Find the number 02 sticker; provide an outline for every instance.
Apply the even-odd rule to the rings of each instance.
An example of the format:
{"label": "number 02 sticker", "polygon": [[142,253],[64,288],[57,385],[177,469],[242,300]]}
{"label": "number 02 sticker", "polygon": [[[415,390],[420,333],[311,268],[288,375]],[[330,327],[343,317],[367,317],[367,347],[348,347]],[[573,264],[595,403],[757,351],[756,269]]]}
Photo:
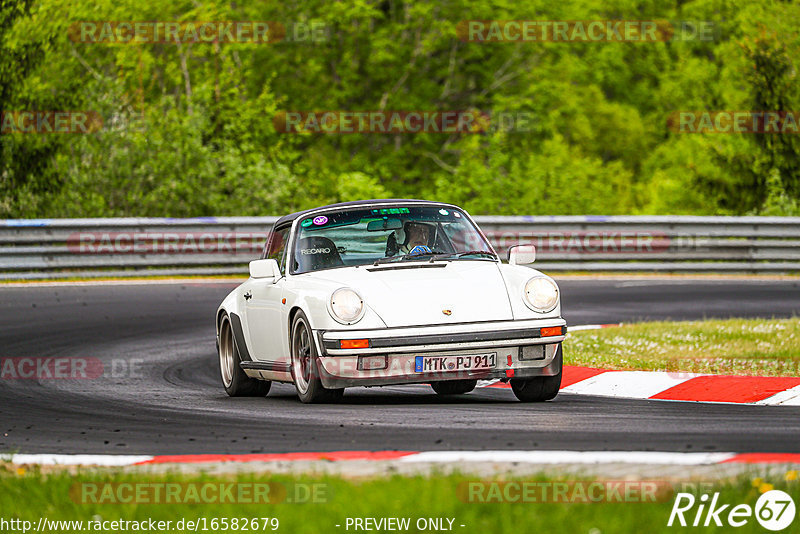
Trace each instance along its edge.
{"label": "number 02 sticker", "polygon": [[755,513],[757,520],[761,526],[769,530],[778,531],[785,529],[791,524],[795,517],[796,513],[795,504],[790,495],[780,490],[771,490],[766,492],[757,500],[755,508]]}

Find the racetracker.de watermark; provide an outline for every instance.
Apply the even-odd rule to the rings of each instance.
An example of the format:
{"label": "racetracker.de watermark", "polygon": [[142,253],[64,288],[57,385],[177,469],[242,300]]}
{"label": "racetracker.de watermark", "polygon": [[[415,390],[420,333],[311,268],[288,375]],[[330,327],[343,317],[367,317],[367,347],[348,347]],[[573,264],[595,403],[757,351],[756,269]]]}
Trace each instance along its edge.
{"label": "racetracker.de watermark", "polygon": [[105,362],[97,357],[5,357],[0,359],[0,380],[56,380],[60,379],[73,380],[109,378],[140,378],[144,376],[144,360],[137,358],[128,359],[114,358]]}
{"label": "racetracker.de watermark", "polygon": [[403,134],[443,133],[447,134],[460,133],[515,132],[531,132],[534,122],[534,114],[529,112],[508,112],[419,110],[413,111],[362,111],[328,110],[326,111],[282,111],[277,113],[272,121],[277,132],[282,133],[364,134],[368,133]]}
{"label": "racetracker.de watermark", "polygon": [[466,42],[480,43],[503,42],[510,43],[561,42],[656,42],[679,41],[712,41],[716,39],[716,25],[709,21],[627,20],[463,20],[456,25],[456,33],[459,39]]}
{"label": "racetracker.de watermark", "polygon": [[723,111],[677,111],[670,114],[667,119],[667,125],[670,131],[677,133],[720,133],[743,134],[800,134],[800,111]]}
{"label": "racetracker.de watermark", "polygon": [[544,255],[561,254],[591,255],[596,254],[652,254],[682,251],[708,251],[711,236],[691,233],[669,234],[665,232],[645,230],[640,231],[588,230],[564,231],[560,230],[548,231],[544,230],[525,232],[501,231],[489,231],[484,234],[500,252],[512,246],[533,244],[536,248],[536,253]]}
{"label": "racetracker.de watermark", "polygon": [[97,111],[49,111],[23,110],[21,111],[3,111],[0,115],[0,135],[17,133],[30,134],[89,134],[99,131],[103,126],[103,119]]}
{"label": "racetracker.de watermark", "polygon": [[215,253],[246,254],[260,253],[268,236],[267,232],[98,232],[90,231],[74,233],[67,237],[67,249],[74,254],[211,254]]}
{"label": "racetracker.de watermark", "polygon": [[69,37],[73,42],[99,44],[126,44],[169,43],[173,44],[204,43],[230,44],[235,43],[264,44],[280,42],[323,42],[328,40],[331,32],[329,27],[321,22],[232,21],[80,21],[72,23],[68,30]]}
{"label": "racetracker.de watermark", "polygon": [[197,482],[169,482],[130,481],[126,482],[82,482],[73,484],[68,492],[72,501],[79,504],[258,504],[318,504],[330,502],[331,488],[325,483],[314,483],[244,482],[211,481]]}
{"label": "racetracker.de watermark", "polygon": [[655,480],[647,481],[612,481],[472,481],[459,483],[456,492],[460,501],[468,503],[645,503],[662,502],[670,499],[674,493],[673,485],[668,482]]}

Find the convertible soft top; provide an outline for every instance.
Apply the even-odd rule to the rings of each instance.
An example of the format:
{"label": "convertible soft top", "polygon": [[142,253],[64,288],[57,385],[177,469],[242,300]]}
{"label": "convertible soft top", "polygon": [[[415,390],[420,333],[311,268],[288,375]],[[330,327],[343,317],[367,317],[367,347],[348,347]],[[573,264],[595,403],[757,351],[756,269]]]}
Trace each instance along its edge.
{"label": "convertible soft top", "polygon": [[337,203],[297,212],[283,216],[275,223],[275,227],[287,222],[292,221],[309,213],[331,208],[342,208],[380,203],[414,203],[438,205],[451,205],[445,203],[414,199],[374,199],[370,200],[363,200]]}

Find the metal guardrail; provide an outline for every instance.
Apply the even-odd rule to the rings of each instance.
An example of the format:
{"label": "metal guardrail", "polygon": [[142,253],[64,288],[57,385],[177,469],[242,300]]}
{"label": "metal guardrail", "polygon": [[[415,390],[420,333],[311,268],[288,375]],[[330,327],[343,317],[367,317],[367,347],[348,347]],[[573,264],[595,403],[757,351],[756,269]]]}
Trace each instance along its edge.
{"label": "metal guardrail", "polygon": [[[545,271],[582,271],[735,272],[776,273],[800,271],[800,217],[603,216],[485,216],[474,218],[501,255],[512,245],[530,243],[537,246],[536,267]],[[268,232],[277,217],[209,217],[185,219],[131,218],[20,220],[0,220],[0,279],[41,279],[70,276],[87,277],[105,276],[246,274],[248,261],[260,255]]]}

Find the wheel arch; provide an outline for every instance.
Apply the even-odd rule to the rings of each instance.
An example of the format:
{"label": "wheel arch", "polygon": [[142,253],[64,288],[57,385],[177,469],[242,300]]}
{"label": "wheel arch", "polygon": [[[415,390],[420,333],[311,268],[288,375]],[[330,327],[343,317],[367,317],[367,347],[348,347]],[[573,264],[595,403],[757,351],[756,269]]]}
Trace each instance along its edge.
{"label": "wheel arch", "polygon": [[291,337],[292,333],[291,332],[293,323],[297,314],[301,311],[308,317],[308,314],[302,310],[301,306],[295,304],[290,310],[288,314],[287,335],[290,344],[291,346]]}
{"label": "wheel arch", "polygon": [[241,285],[229,292],[220,304],[215,315],[215,325],[217,334],[219,334],[219,329],[224,315],[230,315],[230,313],[238,313],[237,298],[237,294],[241,287]]}
{"label": "wheel arch", "polygon": [[216,326],[217,332],[219,335],[221,325],[222,323],[223,317],[224,317],[229,314],[228,313],[225,308],[221,308],[217,311],[216,320]]}

